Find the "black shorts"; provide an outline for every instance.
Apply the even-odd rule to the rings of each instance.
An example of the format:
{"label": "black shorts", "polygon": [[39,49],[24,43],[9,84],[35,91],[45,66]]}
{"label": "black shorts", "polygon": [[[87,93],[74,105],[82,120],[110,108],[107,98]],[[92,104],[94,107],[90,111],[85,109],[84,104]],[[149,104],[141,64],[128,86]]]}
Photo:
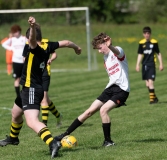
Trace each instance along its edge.
{"label": "black shorts", "polygon": [[16,105],[22,109],[22,100],[20,96],[18,97],[16,97],[15,102]]}
{"label": "black shorts", "polygon": [[23,110],[34,109],[40,110],[40,104],[43,98],[44,94],[43,88],[33,88],[23,87],[22,92],[21,90],[21,95]]}
{"label": "black shorts", "polygon": [[49,90],[50,82],[50,76],[49,75],[47,76],[42,76],[42,83],[43,89],[44,91],[48,91]]}
{"label": "black shorts", "polygon": [[155,65],[149,65],[145,64],[147,65],[142,65],[142,80],[149,80],[150,79],[155,80],[156,74],[156,72]]}
{"label": "black shorts", "polygon": [[109,100],[113,101],[116,105],[117,103],[117,107],[119,107],[123,105],[127,105],[125,103],[129,95],[129,92],[127,92],[123,90],[118,86],[117,85],[114,85],[110,86],[111,87],[105,89],[102,93],[97,99],[100,100],[100,101],[105,103],[106,102]]}
{"label": "black shorts", "polygon": [[21,63],[17,63],[13,62],[13,78],[20,78],[22,74],[23,65],[25,64]]}

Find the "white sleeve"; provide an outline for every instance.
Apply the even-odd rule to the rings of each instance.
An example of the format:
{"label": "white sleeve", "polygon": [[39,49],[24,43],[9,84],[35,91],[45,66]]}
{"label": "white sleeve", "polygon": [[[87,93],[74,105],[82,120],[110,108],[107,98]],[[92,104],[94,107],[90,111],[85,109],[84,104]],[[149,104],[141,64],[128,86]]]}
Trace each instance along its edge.
{"label": "white sleeve", "polygon": [[117,46],[114,48],[117,48],[119,50],[120,54],[116,56],[119,58],[121,58],[125,55],[123,49],[121,47]]}
{"label": "white sleeve", "polygon": [[10,44],[11,44],[11,38],[9,38],[9,39],[2,43],[2,47],[6,49],[7,50],[12,50],[12,48]]}

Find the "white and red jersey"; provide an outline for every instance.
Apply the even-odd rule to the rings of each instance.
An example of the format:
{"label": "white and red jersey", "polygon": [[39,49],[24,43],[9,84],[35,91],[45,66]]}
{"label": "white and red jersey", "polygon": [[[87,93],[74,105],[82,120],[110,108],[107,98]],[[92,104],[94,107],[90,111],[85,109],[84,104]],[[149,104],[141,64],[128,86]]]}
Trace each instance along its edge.
{"label": "white and red jersey", "polygon": [[25,62],[23,60],[23,55],[22,57],[24,47],[27,41],[27,38],[25,36],[21,36],[18,38],[14,37],[10,38],[4,42],[3,41],[2,45],[5,49],[10,50],[13,52],[12,61],[13,62],[17,63],[21,63]]}
{"label": "white and red jersey", "polygon": [[128,64],[126,58],[126,57],[122,48],[117,46],[116,48],[118,49],[120,53],[119,55],[115,55],[111,50],[108,55],[104,55],[104,64],[109,77],[109,82],[106,87],[107,88],[114,84],[119,86],[122,90],[129,92],[130,90],[129,80],[128,73]]}

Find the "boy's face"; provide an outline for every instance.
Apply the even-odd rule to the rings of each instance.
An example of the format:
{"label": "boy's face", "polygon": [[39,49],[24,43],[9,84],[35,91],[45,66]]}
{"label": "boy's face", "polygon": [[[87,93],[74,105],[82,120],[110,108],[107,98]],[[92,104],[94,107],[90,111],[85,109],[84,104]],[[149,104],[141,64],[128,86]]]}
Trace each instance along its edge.
{"label": "boy's face", "polygon": [[16,38],[20,36],[20,31],[16,31],[18,32],[13,33],[13,37],[17,37]]}
{"label": "boy's face", "polygon": [[143,35],[146,40],[149,40],[151,36],[151,33],[149,32],[144,32]]}
{"label": "boy's face", "polygon": [[105,55],[109,53],[110,51],[110,50],[107,46],[107,44],[103,43],[101,44],[99,44],[97,48],[99,53],[105,54]]}

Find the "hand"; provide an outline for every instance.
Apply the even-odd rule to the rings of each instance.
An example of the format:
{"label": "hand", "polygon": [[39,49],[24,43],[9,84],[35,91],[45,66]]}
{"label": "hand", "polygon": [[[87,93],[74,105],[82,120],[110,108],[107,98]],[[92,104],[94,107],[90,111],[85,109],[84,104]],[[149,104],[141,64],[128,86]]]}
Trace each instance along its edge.
{"label": "hand", "polygon": [[160,71],[163,71],[164,67],[163,69],[163,65],[160,65],[159,68]]}
{"label": "hand", "polygon": [[52,61],[50,58],[47,62],[47,65],[50,65]]}
{"label": "hand", "polygon": [[104,37],[105,43],[107,46],[108,48],[112,43],[112,41],[110,37],[108,35],[105,39]]}
{"label": "hand", "polygon": [[136,71],[139,72],[140,71],[140,67],[137,65],[136,66]]}
{"label": "hand", "polygon": [[79,47],[74,49],[76,54],[79,55],[81,54],[81,48]]}
{"label": "hand", "polygon": [[28,22],[32,27],[34,25],[36,21],[34,17],[29,17]]}

